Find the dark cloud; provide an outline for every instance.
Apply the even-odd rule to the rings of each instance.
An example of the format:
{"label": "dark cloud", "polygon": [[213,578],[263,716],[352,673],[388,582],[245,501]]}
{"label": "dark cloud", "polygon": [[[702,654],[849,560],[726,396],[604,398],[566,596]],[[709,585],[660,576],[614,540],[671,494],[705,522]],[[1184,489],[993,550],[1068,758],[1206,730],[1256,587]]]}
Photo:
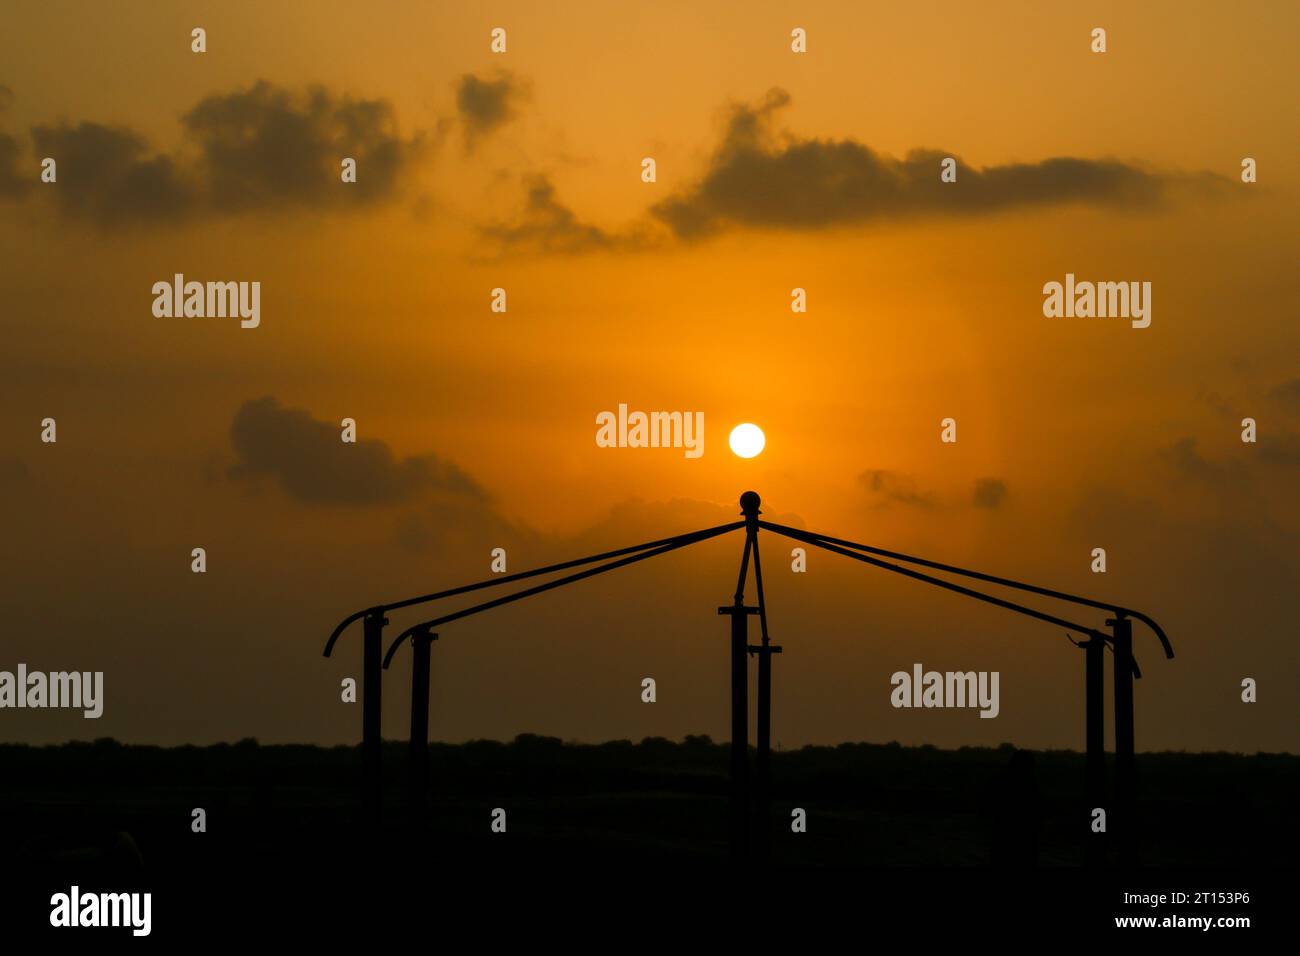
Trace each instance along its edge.
{"label": "dark cloud", "polygon": [[483,231],[486,236],[510,247],[524,247],[544,253],[573,253],[612,248],[627,241],[595,226],[581,223],[572,211],[556,199],[553,184],[544,176],[535,176],[528,181],[526,205],[521,217],[511,224],[486,227]]}
{"label": "dark cloud", "polygon": [[1212,409],[1219,414],[1232,417],[1238,414],[1234,405],[1230,400],[1216,391],[1202,388],[1197,394],[1198,399],[1204,402]]}
{"label": "dark cloud", "polygon": [[936,150],[913,150],[902,160],[880,154],[854,140],[800,139],[790,135],[778,136],[773,129],[773,115],[791,102],[786,91],[774,88],[757,107],[738,105],[732,109],[726,132],[699,184],[654,206],[651,211],[681,238],[696,238],[730,226],[811,229],[883,219],[940,214],[983,214],[1017,206],[1085,202],[1132,206],[1152,203],[1162,198],[1167,178],[1114,160],[1059,158],[978,169],[959,160],[956,184],[940,182],[940,160],[949,153]]}
{"label": "dark cloud", "polygon": [[1189,436],[1180,439],[1162,453],[1163,458],[1179,473],[1190,478],[1216,483],[1225,477],[1226,470],[1224,466],[1203,457],[1197,449],[1197,439]]}
{"label": "dark cloud", "polygon": [[[392,105],[385,100],[337,97],[318,85],[300,96],[262,80],[246,91],[207,97],[182,118],[183,126],[201,153],[200,172],[215,209],[267,208],[279,205],[338,206],[378,200],[392,195],[407,164],[419,147],[419,139],[405,139],[399,134]],[[339,177],[344,156],[357,160],[357,182],[343,187]]]}
{"label": "dark cloud", "polygon": [[[1180,439],[1170,446],[1160,451],[1159,455],[1179,476],[1200,483],[1217,495],[1238,495],[1250,487],[1257,476],[1255,455],[1229,456],[1218,460],[1206,458],[1198,450],[1196,438],[1188,436]],[[1269,439],[1261,435],[1258,446],[1242,445],[1243,449],[1250,451],[1258,447],[1258,459],[1271,464],[1300,463],[1300,437],[1283,431]]]}
{"label": "dark cloud", "polygon": [[[354,207],[392,198],[424,138],[405,138],[398,132],[392,106],[387,101],[336,96],[318,85],[300,94],[260,81],[245,91],[206,97],[181,118],[185,142],[174,155],[155,151],[141,135],[129,128],[88,122],[34,126],[31,137],[38,157],[53,157],[58,163],[58,182],[49,190],[67,216],[87,218],[103,226],[125,223],[178,222],[194,217],[298,207],[312,209]],[[17,144],[0,135],[0,194],[16,190],[5,171],[12,165]],[[341,162],[346,157],[357,161],[357,181],[344,185],[341,180]]]}
{"label": "dark cloud", "polygon": [[[878,508],[886,508],[895,504],[930,511],[937,509],[947,509],[961,506],[961,501],[943,500],[937,493],[922,488],[914,476],[889,470],[871,469],[859,474],[858,479]],[[975,507],[993,510],[1001,507],[1007,496],[1007,484],[999,478],[986,477],[975,480],[972,496],[968,501]]]}
{"label": "dark cloud", "polygon": [[486,500],[466,500],[462,498],[444,497],[426,504],[419,509],[400,515],[395,523],[393,541],[399,548],[412,553],[445,553],[458,549],[485,549],[485,545],[506,547],[510,552],[524,545],[535,552],[543,541],[542,536],[525,525],[505,518]]}
{"label": "dark cloud", "polygon": [[385,442],[364,438],[353,444],[341,442],[341,426],[313,418],[307,410],[285,408],[272,396],[246,402],[237,412],[231,426],[231,441],[239,460],[227,473],[237,481],[273,476],[289,496],[305,503],[329,505],[382,505],[411,501],[428,493],[470,504],[483,504],[488,495],[473,479],[454,464],[432,455],[396,459]]}
{"label": "dark cloud", "polygon": [[1260,446],[1260,457],[1269,464],[1288,466],[1295,466],[1300,465],[1300,435],[1293,432],[1283,431],[1274,436],[1270,436],[1261,434],[1258,439]]}
{"label": "dark cloud", "polygon": [[1276,401],[1289,411],[1300,414],[1300,378],[1294,378],[1281,383],[1270,390],[1269,397]]}
{"label": "dark cloud", "polygon": [[151,153],[144,138],[126,128],[83,122],[77,125],[35,126],[31,133],[37,157],[56,160],[57,181],[46,189],[67,215],[86,217],[106,227],[126,221],[153,221],[186,217],[194,211],[198,199],[193,185],[185,181],[172,158]]}
{"label": "dark cloud", "polygon": [[868,470],[859,475],[859,480],[876,501],[879,507],[887,507],[893,503],[928,509],[935,507],[934,494],[920,491],[914,478],[910,476],[887,470]]}
{"label": "dark cloud", "polygon": [[974,489],[973,502],[976,507],[994,509],[999,508],[1006,496],[1008,486],[1002,481],[995,478],[981,478],[976,481]]}
{"label": "dark cloud", "polygon": [[464,129],[467,148],[472,149],[477,142],[509,121],[515,114],[515,104],[526,92],[522,84],[512,75],[507,72],[501,72],[496,79],[489,80],[465,73],[456,86],[456,103],[458,114]]}
{"label": "dark cloud", "polygon": [[1256,468],[1256,459],[1266,465],[1290,468],[1300,465],[1300,433],[1276,426],[1269,430],[1260,429],[1256,445],[1243,445],[1246,454],[1221,460],[1206,459],[1197,449],[1197,440],[1193,437],[1184,437],[1160,452],[1160,457],[1181,476],[1201,482],[1217,492],[1238,494],[1260,475]]}
{"label": "dark cloud", "polygon": [[24,177],[19,169],[19,161],[22,151],[19,141],[15,138],[6,134],[0,133],[0,198],[20,196],[30,189],[37,174],[33,171]]}

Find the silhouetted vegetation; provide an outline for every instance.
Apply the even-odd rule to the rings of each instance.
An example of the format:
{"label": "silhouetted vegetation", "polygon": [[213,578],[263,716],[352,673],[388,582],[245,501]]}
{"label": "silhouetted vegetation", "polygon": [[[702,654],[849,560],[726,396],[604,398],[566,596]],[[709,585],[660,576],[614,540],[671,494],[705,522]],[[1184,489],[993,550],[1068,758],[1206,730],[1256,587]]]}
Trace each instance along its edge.
{"label": "silhouetted vegetation", "polygon": [[[126,745],[105,739],[52,746],[0,745],[0,837],[30,868],[82,867],[167,872],[173,867],[251,861],[293,870],[312,866],[355,844],[359,748],[239,743],[168,748]],[[441,858],[543,860],[558,852],[570,859],[726,859],[727,846],[728,745],[702,736],[582,745],[525,733],[509,743],[485,740],[430,746],[433,799],[418,815],[407,803],[405,743],[385,743],[385,823],[381,840],[397,852],[434,852]],[[798,865],[1075,865],[1081,863],[1089,809],[1082,803],[1083,755],[1069,751],[1023,752],[1012,747],[944,749],[848,743],[773,753],[772,848],[776,861]],[[1204,753],[1143,753],[1138,758],[1143,861],[1171,865],[1290,864],[1300,846],[1291,815],[1300,798],[1300,758],[1291,755]],[[490,813],[496,806],[508,810],[507,836],[490,834]],[[807,811],[807,833],[792,835],[788,821],[795,806]],[[207,833],[191,833],[192,809],[207,811]]]}

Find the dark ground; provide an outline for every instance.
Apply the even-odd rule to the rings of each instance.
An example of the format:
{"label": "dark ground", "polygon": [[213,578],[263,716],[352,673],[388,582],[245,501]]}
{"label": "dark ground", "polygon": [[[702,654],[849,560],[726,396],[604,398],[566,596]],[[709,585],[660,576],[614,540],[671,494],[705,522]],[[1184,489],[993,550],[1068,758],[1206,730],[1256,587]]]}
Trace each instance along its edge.
{"label": "dark ground", "polygon": [[[0,745],[0,851],[39,867],[89,862],[120,841],[123,867],[130,864],[132,842],[147,869],[159,871],[222,858],[290,869],[333,854],[357,817],[358,748],[240,744],[162,749],[100,741],[49,747]],[[385,746],[385,839],[405,846],[418,834],[442,856],[544,858],[558,854],[615,861],[727,859],[728,747],[702,738],[581,745],[525,734],[510,743],[483,741],[431,746],[432,803],[422,822],[413,830],[406,788],[406,746],[391,742]],[[951,750],[845,743],[773,754],[773,850],[774,861],[803,866],[981,866],[1000,861],[1009,847],[1050,867],[1080,865],[1089,816],[1082,799],[1083,757],[1075,752],[1034,752],[1031,779],[1011,780],[1012,747]],[[1154,753],[1138,755],[1142,863],[1154,865],[1290,865],[1300,847],[1293,813],[1300,802],[1300,758],[1288,755]],[[491,811],[498,806],[507,810],[507,835],[490,832]],[[789,823],[794,806],[807,810],[807,833],[792,834]],[[207,834],[191,833],[191,811],[206,809]]]}
{"label": "dark ground", "polygon": [[[1022,752],[1012,773],[1014,747],[943,749],[861,744],[806,748],[773,754],[772,870],[728,867],[728,746],[699,737],[581,745],[526,734],[509,743],[482,741],[431,747],[432,800],[416,823],[407,797],[405,744],[385,745],[385,818],[376,842],[358,819],[359,748],[239,744],[170,748],[121,745],[111,740],[40,747],[0,744],[0,887],[0,930],[48,931],[50,893],[71,887],[152,890],[161,936],[244,929],[255,919],[331,933],[355,931],[378,912],[422,926],[433,911],[447,918],[481,907],[546,921],[573,908],[639,924],[734,900],[737,913],[782,915],[799,923],[805,910],[829,918],[926,925],[937,916],[1010,926],[1038,917],[1069,931],[1114,927],[1113,916],[1154,911],[1120,905],[1126,891],[1248,889],[1261,881],[1291,880],[1300,843],[1294,814],[1300,802],[1300,756],[1148,753],[1137,755],[1142,870],[1082,867],[1089,815],[1082,798],[1083,755],[1071,752]],[[497,806],[507,810],[507,834],[491,833],[491,814]],[[790,832],[793,807],[807,810],[807,833]],[[207,832],[191,832],[191,812],[206,810]],[[1278,891],[1272,905],[1289,909],[1290,891]],[[1259,913],[1267,893],[1257,891],[1248,913]]]}

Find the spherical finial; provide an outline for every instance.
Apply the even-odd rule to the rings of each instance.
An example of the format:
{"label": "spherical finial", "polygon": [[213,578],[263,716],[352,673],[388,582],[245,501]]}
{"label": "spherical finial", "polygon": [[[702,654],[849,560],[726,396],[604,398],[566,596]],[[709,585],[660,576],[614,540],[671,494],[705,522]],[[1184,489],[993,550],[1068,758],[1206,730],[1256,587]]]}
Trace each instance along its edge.
{"label": "spherical finial", "polygon": [[740,505],[742,510],[742,514],[749,516],[759,514],[759,507],[761,503],[760,495],[753,491],[747,491],[740,496]]}

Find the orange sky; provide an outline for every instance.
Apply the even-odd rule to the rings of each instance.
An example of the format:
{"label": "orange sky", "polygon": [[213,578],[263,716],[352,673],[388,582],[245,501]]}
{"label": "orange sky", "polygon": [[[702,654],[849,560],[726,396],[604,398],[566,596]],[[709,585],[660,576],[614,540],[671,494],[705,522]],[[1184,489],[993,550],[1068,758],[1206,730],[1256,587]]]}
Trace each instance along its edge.
{"label": "orange sky", "polygon": [[[731,520],[740,491],[755,488],[776,520],[1129,604],[1159,618],[1180,654],[1167,663],[1140,637],[1138,748],[1293,750],[1300,415],[1294,238],[1300,223],[1294,5],[1094,4],[1080,14],[1029,3],[880,8],[822,2],[796,14],[783,4],[313,4],[311,16],[282,4],[46,4],[9,12],[0,41],[0,292],[6,302],[0,481],[9,506],[3,668],[105,670],[106,716],[94,723],[62,713],[0,712],[0,738],[40,741],[99,736],[168,743],[230,739],[353,741],[360,714],[338,701],[338,680],[359,670],[351,638],[329,662],[317,647],[340,616],[361,606],[485,577],[491,548],[507,547],[511,570]],[[764,537],[772,626],[781,643],[773,733],[784,745],[849,740],[1081,747],[1081,657],[1056,630],[822,554],[795,576],[784,544]],[[730,593],[741,541],[733,538],[447,629],[435,652],[433,736],[453,740],[531,731],[581,739],[726,732],[725,623],[712,612]],[[331,457],[294,485],[294,442],[348,416],[397,463],[436,455],[434,476],[397,495],[330,484]],[[891,710],[888,675],[916,661],[938,670],[1001,670],[1001,716]],[[150,287],[179,271],[192,278],[262,282],[262,324],[152,316]],[[705,454],[596,447],[594,415],[618,407],[705,412]],[[1043,317],[1041,287],[1065,276],[1153,283],[1153,323]],[[277,464],[258,473],[231,433],[241,408],[273,395],[255,451]],[[958,183],[912,182],[904,158],[916,149],[959,158]],[[726,451],[726,433],[740,420],[763,425],[768,450],[747,462]],[[399,658],[386,705],[386,732],[402,737],[408,662]],[[676,202],[710,227],[700,238],[676,232],[664,210]],[[361,155],[357,188],[337,182],[339,155]],[[1006,488],[993,508],[974,500],[981,478]],[[38,183],[40,158],[58,153],[59,183]],[[466,77],[489,88],[487,106],[464,101]],[[454,466],[476,492],[460,495],[439,469]],[[1081,161],[1070,175],[1041,179],[1059,157]],[[1241,678],[1259,680],[1259,704],[1239,702]],[[659,703],[640,703],[641,677],[659,680]],[[1245,415],[1259,420],[1259,444],[1238,440]],[[209,573],[189,573],[194,546],[208,548]],[[1108,574],[1089,573],[1092,548],[1108,549]],[[739,116],[756,124],[752,142],[727,133]],[[1088,51],[1093,26],[1108,29],[1108,53]],[[957,419],[958,443],[939,443],[939,420]],[[190,53],[191,27],[207,28],[208,53]],[[808,54],[789,52],[792,27],[808,30]],[[808,289],[808,313],[790,313],[791,288]],[[508,53],[488,51],[494,26],[508,29]],[[509,312],[488,311],[492,288],[507,288]],[[1244,156],[1258,160],[1259,183],[1239,182]],[[58,444],[39,442],[44,417],[58,419]],[[644,156],[656,158],[657,182],[640,181]]]}

